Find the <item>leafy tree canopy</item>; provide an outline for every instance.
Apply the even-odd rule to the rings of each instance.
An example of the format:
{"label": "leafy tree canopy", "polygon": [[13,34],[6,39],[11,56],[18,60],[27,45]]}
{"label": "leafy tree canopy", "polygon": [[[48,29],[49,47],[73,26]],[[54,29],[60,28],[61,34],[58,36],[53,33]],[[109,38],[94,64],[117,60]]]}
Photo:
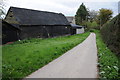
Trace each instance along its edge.
{"label": "leafy tree canopy", "polygon": [[77,24],[81,25],[83,21],[86,21],[88,16],[88,12],[85,5],[82,3],[78,9],[75,16],[76,24]]}
{"label": "leafy tree canopy", "polygon": [[99,22],[101,26],[111,19],[112,17],[113,11],[109,9],[105,9],[103,8],[99,10],[99,15],[98,16]]}

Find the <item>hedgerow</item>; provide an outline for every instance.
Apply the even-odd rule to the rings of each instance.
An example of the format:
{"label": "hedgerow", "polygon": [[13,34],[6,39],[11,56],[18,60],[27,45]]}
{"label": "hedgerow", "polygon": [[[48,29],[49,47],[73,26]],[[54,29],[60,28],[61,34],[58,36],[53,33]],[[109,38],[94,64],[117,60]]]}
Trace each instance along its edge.
{"label": "hedgerow", "polygon": [[101,36],[100,31],[94,30],[94,31],[96,34],[96,38],[98,53],[98,61],[99,75],[101,80],[103,79],[104,80],[116,80],[120,79],[120,71],[119,73],[120,63],[119,65],[120,58],[118,57],[112,52],[111,51],[103,41]]}
{"label": "hedgerow", "polygon": [[108,22],[104,25],[103,26],[101,30],[102,37],[104,41],[111,50],[115,53],[119,55],[120,55],[120,14],[118,15],[112,19],[112,20]]}

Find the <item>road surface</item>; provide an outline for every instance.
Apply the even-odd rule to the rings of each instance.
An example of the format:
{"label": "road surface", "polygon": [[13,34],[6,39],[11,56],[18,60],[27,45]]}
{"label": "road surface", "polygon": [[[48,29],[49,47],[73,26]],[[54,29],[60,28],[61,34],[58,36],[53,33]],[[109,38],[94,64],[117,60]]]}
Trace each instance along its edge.
{"label": "road surface", "polygon": [[96,39],[96,35],[93,33],[91,33],[85,41],[84,41],[80,44],[75,47],[64,54],[60,57],[54,60],[45,66],[33,73],[26,77],[27,78],[97,78],[98,73],[97,68],[97,54]]}

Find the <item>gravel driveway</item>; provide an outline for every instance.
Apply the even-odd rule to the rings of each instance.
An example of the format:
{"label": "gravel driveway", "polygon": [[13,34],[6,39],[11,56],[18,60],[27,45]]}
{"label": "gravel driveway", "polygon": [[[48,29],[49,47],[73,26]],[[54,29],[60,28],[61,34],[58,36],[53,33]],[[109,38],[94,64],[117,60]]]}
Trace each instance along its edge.
{"label": "gravel driveway", "polygon": [[96,39],[96,35],[93,33],[91,33],[87,39],[80,44],[75,47],[64,54],[60,57],[54,60],[45,66],[28,76],[26,77],[29,78],[97,78],[98,73],[97,68],[97,54]]}

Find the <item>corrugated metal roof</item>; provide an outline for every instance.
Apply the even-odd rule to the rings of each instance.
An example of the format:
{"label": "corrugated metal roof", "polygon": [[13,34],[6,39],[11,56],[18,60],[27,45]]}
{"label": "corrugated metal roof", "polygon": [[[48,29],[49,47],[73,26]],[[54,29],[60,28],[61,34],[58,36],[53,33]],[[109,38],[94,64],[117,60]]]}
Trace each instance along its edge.
{"label": "corrugated metal roof", "polygon": [[74,28],[83,28],[83,26],[81,26],[74,24],[72,24],[70,25]]}

